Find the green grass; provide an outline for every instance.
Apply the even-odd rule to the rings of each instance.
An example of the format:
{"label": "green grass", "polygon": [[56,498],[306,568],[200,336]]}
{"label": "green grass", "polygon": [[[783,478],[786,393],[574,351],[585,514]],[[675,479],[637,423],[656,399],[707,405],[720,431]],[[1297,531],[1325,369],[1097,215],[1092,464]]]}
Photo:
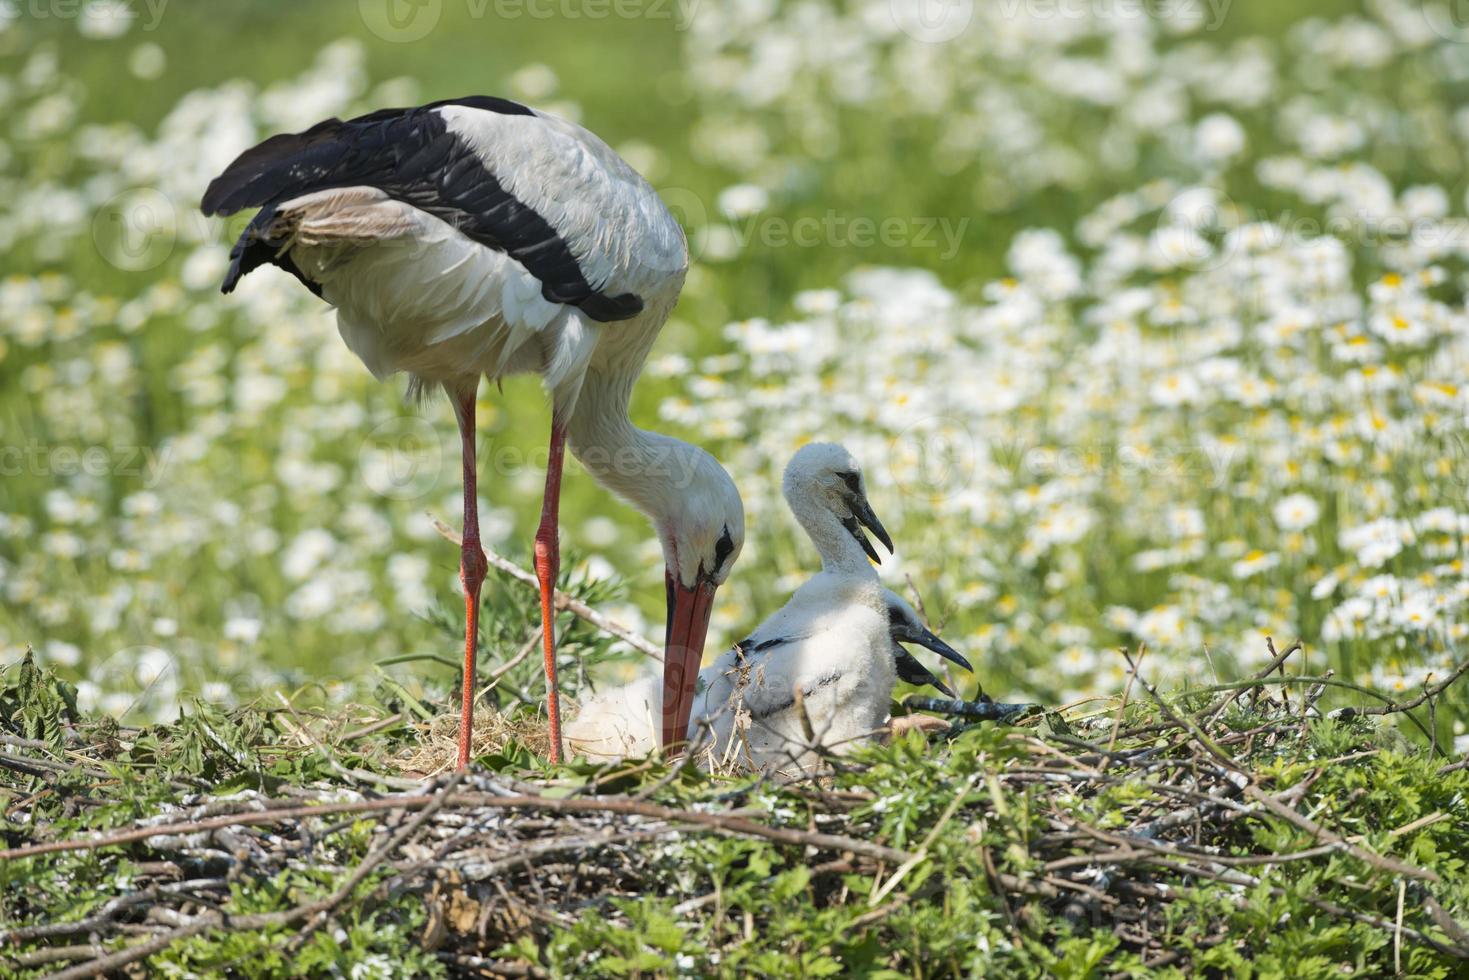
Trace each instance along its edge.
{"label": "green grass", "polygon": [[[1224,694],[1148,700],[1139,683],[1122,709],[1052,715],[1019,729],[973,726],[929,743],[916,734],[847,757],[834,777],[785,786],[751,778],[713,777],[653,759],[600,769],[579,764],[549,770],[513,740],[478,760],[488,771],[468,782],[438,782],[440,815],[412,801],[400,812],[371,810],[424,736],[393,698],[335,715],[264,704],[227,713],[196,704],[177,725],[137,730],[78,714],[66,685],[27,664],[0,674],[0,723],[27,740],[5,767],[6,846],[64,842],[61,852],[0,860],[0,918],[8,976],[29,977],[161,937],[135,967],[154,975],[281,977],[472,975],[489,968],[558,976],[864,976],[1237,977],[1459,976],[1469,949],[1463,923],[1469,838],[1456,814],[1469,777],[1369,719],[1302,718],[1299,706],[1318,693],[1266,684]],[[93,835],[125,833],[145,820],[174,834],[81,849]],[[526,794],[519,820],[485,807],[485,786]],[[318,818],[262,819],[252,799],[280,807],[335,806]],[[1226,801],[1189,819],[1171,819],[1201,793]],[[702,832],[698,819],[735,820],[723,833]],[[226,916],[201,933],[182,932],[219,911]],[[224,828],[186,832],[181,825],[207,818]],[[325,924],[304,912],[331,898]],[[779,833],[828,834],[806,846]]]}

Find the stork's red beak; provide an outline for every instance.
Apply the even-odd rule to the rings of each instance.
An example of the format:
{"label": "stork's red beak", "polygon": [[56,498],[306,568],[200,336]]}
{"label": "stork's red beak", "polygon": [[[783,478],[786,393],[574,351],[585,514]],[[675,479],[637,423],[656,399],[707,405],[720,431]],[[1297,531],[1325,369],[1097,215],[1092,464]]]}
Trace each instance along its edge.
{"label": "stork's red beak", "polygon": [[664,666],[662,742],[666,750],[685,742],[696,690],[701,661],[717,585],[700,580],[691,588],[686,587],[666,570],[667,614]]}

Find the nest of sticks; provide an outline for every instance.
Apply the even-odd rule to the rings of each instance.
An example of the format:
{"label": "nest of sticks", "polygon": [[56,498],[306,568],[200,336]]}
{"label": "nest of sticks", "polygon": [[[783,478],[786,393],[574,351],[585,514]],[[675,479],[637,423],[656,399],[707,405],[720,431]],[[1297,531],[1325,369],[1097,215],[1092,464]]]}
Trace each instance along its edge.
{"label": "nest of sticks", "polygon": [[[800,900],[815,910],[846,910],[844,930],[876,933],[913,909],[939,902],[961,879],[999,909],[1018,940],[1072,929],[1101,929],[1145,967],[1183,967],[1211,945],[1249,943],[1228,927],[1228,903],[1289,896],[1321,921],[1379,930],[1396,960],[1417,947],[1448,963],[1469,959],[1469,933],[1441,874],[1388,845],[1456,827],[1464,848],[1462,815],[1437,810],[1405,825],[1352,833],[1349,823],[1372,824],[1327,776],[1404,749],[1382,735],[1384,719],[1431,707],[1469,665],[1414,697],[1326,711],[1322,699],[1343,682],[1286,673],[1293,646],[1252,679],[1186,696],[1161,696],[1134,661],[1125,689],[1107,703],[1035,715],[1013,726],[954,724],[947,732],[915,732],[884,748],[832,760],[829,774],[792,783],[710,776],[659,757],[604,769],[410,774],[390,760],[412,759],[413,738],[385,748],[382,767],[361,768],[361,743],[393,728],[341,736],[293,714],[294,750],[320,753],[331,769],[325,778],[216,795],[184,787],[140,818],[84,832],[67,831],[125,793],[103,739],[59,751],[53,742],[7,733],[1,758],[11,794],[0,866],[35,884],[5,898],[0,957],[8,973],[62,978],[146,974],[150,961],[192,938],[274,930],[290,954],[345,917],[401,906],[405,897],[426,913],[412,940],[458,976],[543,975],[553,965],[505,951],[530,936],[538,944],[593,914],[613,923],[626,916],[622,900],[654,900],[679,920],[731,919],[709,936],[750,939],[751,918],[728,917],[718,882],[697,861],[698,844],[761,849],[782,864],[810,869]],[[126,862],[126,887],[65,918],[48,918],[40,881],[61,866],[105,879]],[[886,825],[879,775],[897,764],[906,751],[916,788],[937,801],[900,840]],[[330,891],[258,912],[237,908],[239,890],[295,869],[330,878]],[[1180,946],[1170,904],[1209,887],[1225,896],[1218,924],[1196,923],[1189,943]],[[1353,868],[1352,901],[1328,890],[1300,894],[1298,872],[1314,868],[1339,876],[1341,867]],[[1465,762],[1434,759],[1441,782],[1463,779]],[[1330,724],[1338,748],[1326,757],[1317,729]],[[892,967],[912,967],[895,939]],[[509,723],[484,730],[515,736]],[[444,732],[414,736],[433,745]],[[57,793],[70,795],[58,818]]]}

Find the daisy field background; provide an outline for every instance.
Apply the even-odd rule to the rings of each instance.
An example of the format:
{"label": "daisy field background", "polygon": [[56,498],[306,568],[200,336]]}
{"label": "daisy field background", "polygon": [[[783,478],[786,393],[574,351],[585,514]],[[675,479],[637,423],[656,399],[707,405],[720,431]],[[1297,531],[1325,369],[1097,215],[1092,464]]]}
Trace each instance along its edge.
{"label": "daisy field background", "polygon": [[[717,609],[710,648],[736,638],[779,604],[814,564],[780,501],[778,474],[794,448],[814,438],[842,441],[864,462],[875,506],[899,545],[881,571],[896,589],[913,581],[944,636],[971,656],[984,687],[1009,699],[1060,703],[1116,690],[1127,669],[1116,648],[1146,646],[1149,678],[1172,687],[1232,679],[1269,662],[1264,637],[1305,641],[1309,664],[1371,688],[1410,695],[1464,657],[1469,521],[1469,322],[1466,317],[1469,24],[1440,2],[1264,3],[1241,0],[1008,0],[1000,3],[445,0],[207,5],[9,0],[0,11],[0,661],[35,654],[76,681],[82,705],[136,723],[171,720],[192,696],[230,705],[274,689],[308,689],[325,701],[357,697],[375,664],[420,696],[446,699],[454,671],[417,658],[455,654],[441,618],[458,614],[457,554],[431,522],[458,518],[458,441],[446,406],[408,407],[398,386],[375,383],[338,340],[330,312],[287,276],[265,269],[227,298],[217,290],[239,222],[203,219],[196,206],[205,183],[253,141],[331,116],[472,93],[504,94],[587,124],[647,176],[686,225],[696,263],[637,392],[635,419],[706,446],[724,461],[745,497],[750,541]],[[488,544],[516,558],[527,554],[542,477],[545,401],[529,379],[480,399],[482,512]],[[661,619],[660,555],[646,524],[570,465],[562,532],[580,576],[619,582],[610,613],[653,636]],[[1464,750],[1469,710],[1449,692],[1434,720]]]}

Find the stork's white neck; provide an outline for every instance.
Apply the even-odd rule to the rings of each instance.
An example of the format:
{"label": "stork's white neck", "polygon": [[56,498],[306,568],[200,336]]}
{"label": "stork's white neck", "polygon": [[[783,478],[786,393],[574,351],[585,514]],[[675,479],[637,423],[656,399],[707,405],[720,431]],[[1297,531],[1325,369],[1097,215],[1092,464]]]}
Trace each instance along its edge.
{"label": "stork's white neck", "polygon": [[575,406],[567,420],[570,449],[596,481],[646,514],[664,536],[661,522],[665,514],[659,469],[660,463],[665,471],[671,458],[692,451],[693,447],[667,436],[639,429],[628,419],[633,387],[672,302],[662,295],[649,297],[649,305],[638,317],[608,327],[594,328],[620,331],[617,344],[600,344],[576,391]]}
{"label": "stork's white neck", "polygon": [[597,481],[648,516],[659,536],[668,570],[689,588],[701,572],[717,583],[724,581],[743,541],[743,509],[737,489],[717,460],[702,449],[669,436],[640,429],[630,422],[627,412],[633,377],[630,373],[594,369],[588,372],[567,429],[571,447],[580,462]]}
{"label": "stork's white neck", "polygon": [[698,451],[695,447],[669,436],[641,429],[631,423],[627,413],[629,391],[590,372],[581,391],[576,410],[568,422],[569,443],[573,453],[593,478],[642,512],[663,532],[663,524],[669,512],[668,500],[672,486],[686,485],[691,466],[690,459]]}

